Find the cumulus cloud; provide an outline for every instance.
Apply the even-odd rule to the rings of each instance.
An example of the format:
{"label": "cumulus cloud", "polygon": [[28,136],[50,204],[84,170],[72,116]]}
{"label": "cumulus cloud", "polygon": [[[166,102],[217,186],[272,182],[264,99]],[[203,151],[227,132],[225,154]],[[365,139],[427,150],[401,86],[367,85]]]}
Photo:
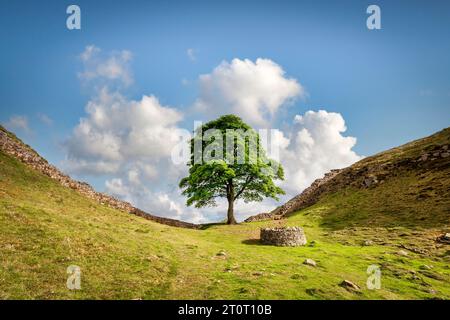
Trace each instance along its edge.
{"label": "cumulus cloud", "polygon": [[[71,153],[61,164],[64,171],[68,172],[70,174],[77,174],[93,176],[112,174],[119,172],[120,168],[120,162],[108,161],[103,160],[99,159],[83,159],[82,156],[75,156]],[[71,143],[75,140],[71,139]]]}
{"label": "cumulus cloud", "polygon": [[[63,165],[68,172],[86,175],[104,175],[105,179],[105,191],[138,207],[153,214],[198,223],[224,220],[227,207],[226,201],[218,200],[218,207],[197,209],[185,205],[186,200],[178,187],[179,180],[188,174],[185,160],[175,164],[172,160],[174,147],[186,142],[186,131],[179,128],[184,115],[174,107],[162,105],[154,95],[144,95],[138,100],[130,100],[120,92],[133,81],[129,65],[132,55],[127,51],[105,53],[95,46],[88,46],[80,56],[85,70],[79,75],[83,83],[89,83],[95,88],[93,96],[85,107],[86,114],[73,129],[72,133],[65,143],[67,158]],[[195,111],[207,112],[210,117],[231,113],[236,114],[255,127],[268,127],[284,105],[305,95],[305,90],[297,80],[287,77],[281,66],[268,59],[246,60],[235,59],[230,62],[224,61],[209,74],[200,75],[200,94],[195,103]],[[352,149],[356,143],[356,138],[343,136],[346,130],[344,118],[339,114],[321,110],[307,112],[296,116],[290,127],[283,131],[277,130],[274,139],[279,148],[280,160],[286,171],[286,180],[281,184],[291,198],[309,185],[312,181],[331,169],[343,167],[361,159]],[[237,218],[242,220],[253,214],[270,211],[279,204],[266,198],[263,202],[246,204],[241,201],[235,204]],[[19,117],[14,122],[16,126],[24,126],[24,122]],[[195,60],[195,52],[188,49],[187,54]]]}
{"label": "cumulus cloud", "polygon": [[22,115],[14,115],[10,117],[8,121],[4,122],[3,124],[8,130],[13,131],[19,130],[24,132],[25,133],[31,133],[31,130],[29,126],[27,117]]}
{"label": "cumulus cloud", "polygon": [[182,130],[177,126],[183,117],[182,113],[172,107],[162,105],[154,95],[145,95],[139,100],[130,100],[121,93],[133,81],[129,65],[132,54],[127,51],[104,53],[96,46],[88,46],[79,57],[83,63],[84,71],[78,75],[83,83],[93,89],[91,98],[85,108],[86,115],[81,118],[64,144],[68,154],[61,165],[66,172],[83,176],[105,176],[105,191],[147,211],[160,215],[191,221],[200,221],[203,216],[196,210],[183,210],[185,202],[177,185],[179,180],[187,174],[186,161],[177,165],[171,161],[172,149],[182,141],[187,145],[186,130]]}
{"label": "cumulus cloud", "polygon": [[214,116],[231,113],[238,115],[252,125],[262,127],[267,126],[282,106],[290,102],[295,98],[305,96],[305,90],[296,79],[286,77],[285,73],[281,66],[270,60],[260,58],[255,61],[234,59],[230,62],[224,61],[209,74],[201,75],[199,79],[200,85],[200,95],[195,104],[195,110],[207,113]]}
{"label": "cumulus cloud", "polygon": [[111,92],[104,88],[97,93],[99,94],[87,103],[86,110],[86,116],[82,118],[65,143],[67,151],[67,158],[62,165],[66,171],[73,174],[94,176],[99,175],[106,176],[105,187],[106,192],[153,214],[194,222],[206,222],[205,217],[197,210],[190,208],[185,209],[185,200],[177,186],[179,180],[188,173],[185,162],[177,165],[171,161],[172,149],[181,143],[188,144],[183,135],[187,132],[178,128],[178,123],[182,118],[182,114],[174,108],[161,105],[157,98],[153,96],[143,96],[139,101],[129,100],[117,92]]}
{"label": "cumulus cloud", "polygon": [[125,164],[143,168],[145,174],[149,177],[156,175],[156,170],[152,170],[149,165],[144,166],[139,163],[147,161],[153,162],[170,157],[173,147],[180,142],[177,124],[182,118],[182,114],[173,108],[161,105],[157,98],[153,96],[143,96],[140,101],[128,100],[119,93],[111,92],[104,88],[99,92],[98,96],[89,101],[86,107],[86,117],[82,118],[67,141],[68,159],[72,169],[79,171],[86,169],[92,173],[96,170],[100,173],[114,173]]}
{"label": "cumulus cloud", "polygon": [[131,180],[124,180],[121,178],[116,178],[106,181],[106,192],[114,196],[130,202],[141,209],[153,214],[160,215],[171,218],[196,223],[202,223],[210,221],[210,217],[203,214],[197,209],[186,207],[184,198],[176,192],[172,191],[164,191],[152,190],[143,184],[135,185]]}
{"label": "cumulus cloud", "polygon": [[[279,159],[285,170],[286,180],[281,182],[281,187],[288,193],[281,199],[284,201],[298,194],[310,185],[313,181],[332,169],[345,167],[363,158],[352,150],[356,143],[356,138],[344,135],[346,128],[344,119],[340,114],[320,110],[318,111],[308,111],[302,115],[295,116],[292,127],[286,132],[275,130],[272,144],[279,146]],[[219,199],[217,207],[201,209],[186,207],[184,198],[180,193],[176,185],[180,178],[187,174],[184,166],[173,175],[166,175],[169,171],[174,169],[172,163],[163,170],[167,181],[173,181],[172,187],[163,191],[143,184],[141,178],[144,172],[142,168],[130,170],[119,179],[113,179],[107,182],[107,192],[130,202],[147,211],[173,218],[198,223],[223,220],[227,209],[227,201]],[[235,212],[238,220],[243,220],[249,216],[259,213],[272,211],[279,203],[272,199],[266,199],[259,203],[245,203],[239,200],[235,205]]]}
{"label": "cumulus cloud", "polygon": [[132,58],[131,52],[127,50],[123,50],[118,52],[112,52],[108,54],[103,54],[100,48],[91,45],[86,47],[84,51],[80,55],[80,60],[82,61],[84,69],[85,70],[77,75],[86,83],[92,83],[92,81],[97,81],[101,84],[103,84],[107,81],[112,82],[110,81],[118,82],[125,86],[128,86],[133,83],[133,78],[129,64]]}
{"label": "cumulus cloud", "polygon": [[188,57],[191,61],[196,61],[196,51],[192,48],[188,48],[186,52],[186,53]]}
{"label": "cumulus cloud", "polygon": [[279,131],[278,136],[280,151],[280,159],[285,171],[286,180],[282,184],[289,196],[294,196],[310,185],[313,181],[332,169],[343,168],[363,158],[352,150],[356,143],[356,138],[342,135],[346,130],[345,122],[342,116],[338,113],[329,112],[322,110],[318,111],[308,111],[303,115],[299,115],[295,116],[293,126],[290,131],[286,135]]}
{"label": "cumulus cloud", "polygon": [[114,196],[126,201],[132,201],[132,197],[131,197],[127,187],[124,184],[120,178],[114,178],[110,180],[107,180],[105,183],[107,193]]}

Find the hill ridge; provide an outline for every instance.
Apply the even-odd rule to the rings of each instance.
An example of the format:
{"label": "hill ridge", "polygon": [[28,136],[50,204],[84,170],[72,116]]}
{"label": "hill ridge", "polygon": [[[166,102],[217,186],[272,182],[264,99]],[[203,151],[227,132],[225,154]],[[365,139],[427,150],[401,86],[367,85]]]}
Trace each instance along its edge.
{"label": "hill ridge", "polygon": [[174,219],[157,216],[148,213],[131,205],[130,203],[115,198],[107,194],[95,191],[94,188],[87,183],[78,181],[63,173],[54,166],[50,164],[32,148],[24,143],[16,136],[2,126],[0,126],[0,150],[13,157],[30,167],[60,183],[62,186],[70,188],[76,191],[82,195],[103,205],[125,212],[159,223],[171,226],[195,229],[199,229],[201,225],[186,222]]}
{"label": "hill ridge", "polygon": [[334,192],[343,187],[348,186],[354,186],[360,188],[371,188],[383,182],[387,179],[397,174],[402,170],[414,168],[420,171],[444,169],[450,167],[450,128],[446,128],[436,133],[424,138],[418,139],[362,159],[350,166],[342,169],[334,169],[324,175],[324,177],[317,179],[307,188],[302,192],[285,203],[268,213],[263,213],[252,216],[246,219],[245,222],[261,221],[266,220],[277,220],[287,216],[295,212],[313,205],[317,202],[322,194],[328,192]]}

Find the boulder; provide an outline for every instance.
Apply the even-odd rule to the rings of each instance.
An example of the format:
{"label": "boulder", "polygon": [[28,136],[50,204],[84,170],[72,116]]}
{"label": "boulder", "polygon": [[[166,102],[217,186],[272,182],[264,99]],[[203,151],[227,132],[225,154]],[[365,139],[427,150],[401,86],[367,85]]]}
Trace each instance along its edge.
{"label": "boulder", "polygon": [[343,280],[340,284],[340,286],[345,288],[346,289],[353,291],[359,291],[360,289],[360,287],[354,283],[348,280]]}
{"label": "boulder", "polygon": [[314,267],[318,266],[317,265],[315,261],[311,259],[307,258],[303,263],[303,264],[308,265]]}
{"label": "boulder", "polygon": [[225,257],[226,256],[226,252],[223,250],[219,251],[216,255],[217,256],[221,256]]}

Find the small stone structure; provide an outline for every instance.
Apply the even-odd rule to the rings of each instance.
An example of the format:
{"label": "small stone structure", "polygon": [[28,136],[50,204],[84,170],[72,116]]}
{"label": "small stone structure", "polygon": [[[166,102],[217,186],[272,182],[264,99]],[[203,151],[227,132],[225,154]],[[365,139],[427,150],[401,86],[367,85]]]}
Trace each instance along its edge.
{"label": "small stone structure", "polygon": [[281,246],[300,246],[305,245],[307,241],[303,229],[300,227],[279,227],[275,228],[261,228],[260,233],[260,237],[261,243],[270,245]]}

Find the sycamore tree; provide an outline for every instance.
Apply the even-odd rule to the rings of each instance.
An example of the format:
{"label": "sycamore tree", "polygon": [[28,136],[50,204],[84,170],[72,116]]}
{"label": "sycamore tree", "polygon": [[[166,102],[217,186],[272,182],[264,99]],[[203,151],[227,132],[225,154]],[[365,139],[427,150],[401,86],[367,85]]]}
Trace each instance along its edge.
{"label": "sycamore tree", "polygon": [[198,208],[208,206],[216,206],[216,198],[226,198],[228,202],[227,224],[236,224],[234,213],[234,201],[241,199],[245,202],[262,201],[264,197],[270,197],[278,200],[277,196],[285,193],[282,189],[274,184],[274,180],[284,180],[284,174],[283,169],[279,163],[267,157],[266,152],[261,144],[261,140],[258,133],[238,117],[233,115],[226,115],[207,123],[194,130],[194,136],[190,141],[190,148],[189,175],[181,180],[179,185],[187,199],[187,206],[194,205]]}

